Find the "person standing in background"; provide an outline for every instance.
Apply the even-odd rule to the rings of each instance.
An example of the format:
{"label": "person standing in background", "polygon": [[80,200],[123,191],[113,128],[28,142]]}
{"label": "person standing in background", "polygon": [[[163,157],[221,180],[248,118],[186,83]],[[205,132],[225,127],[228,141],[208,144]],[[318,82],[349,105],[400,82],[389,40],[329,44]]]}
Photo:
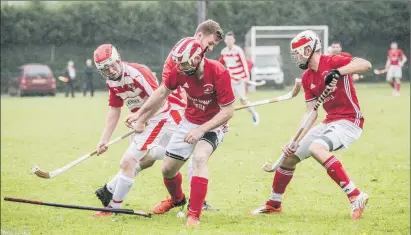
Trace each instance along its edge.
{"label": "person standing in background", "polygon": [[74,82],[76,75],[76,71],[74,67],[74,63],[71,59],[68,63],[67,67],[65,71],[65,75],[64,76],[68,78],[66,90],[65,97],[68,97],[69,93],[70,91],[71,93],[72,98],[74,98]]}
{"label": "person standing in background", "polygon": [[92,97],[94,96],[94,88],[92,79],[95,71],[93,65],[92,66],[92,61],[91,59],[87,59],[84,74],[84,79],[83,96],[85,97],[87,93],[87,91],[90,91],[91,98]]}

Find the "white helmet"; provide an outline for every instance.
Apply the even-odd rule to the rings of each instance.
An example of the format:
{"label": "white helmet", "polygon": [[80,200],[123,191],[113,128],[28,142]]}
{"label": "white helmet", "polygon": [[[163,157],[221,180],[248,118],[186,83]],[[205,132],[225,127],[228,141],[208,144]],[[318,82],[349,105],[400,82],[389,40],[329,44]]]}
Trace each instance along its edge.
{"label": "white helmet", "polygon": [[[290,45],[290,49],[292,58],[297,65],[301,68],[303,69],[307,69],[308,68],[308,64],[310,60],[313,53],[318,50],[321,49],[321,41],[318,36],[314,31],[310,30],[305,30],[297,35],[291,40]],[[306,47],[308,47],[312,49],[311,55],[307,56],[306,57],[304,51]]]}
{"label": "white helmet", "polygon": [[[98,47],[94,52],[94,62],[97,68],[102,75],[104,77],[110,80],[118,80],[119,76],[121,78],[122,71],[121,60],[120,56],[116,49],[113,45],[109,44],[103,44]],[[116,75],[115,77],[110,76],[107,71],[107,68],[111,66],[117,62],[119,66],[120,65],[120,76]]]}

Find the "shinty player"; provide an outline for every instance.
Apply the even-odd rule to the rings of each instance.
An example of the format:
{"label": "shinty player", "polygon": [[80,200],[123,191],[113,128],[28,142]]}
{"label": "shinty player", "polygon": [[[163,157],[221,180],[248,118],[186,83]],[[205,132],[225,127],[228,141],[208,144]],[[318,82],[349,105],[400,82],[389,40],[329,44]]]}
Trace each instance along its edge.
{"label": "shinty player", "polygon": [[175,45],[172,51],[172,57],[176,64],[169,75],[146,103],[137,113],[129,115],[126,119],[126,125],[130,126],[132,122],[136,122],[134,127],[138,133],[144,131],[144,123],[160,108],[162,103],[174,89],[180,86],[186,91],[187,99],[187,107],[184,114],[184,119],[172,136],[166,148],[166,156],[163,162],[162,172],[164,179],[164,183],[171,197],[158,203],[153,209],[153,214],[163,214],[176,207],[186,205],[186,197],[182,189],[182,176],[179,171],[187,159],[192,155],[193,161],[193,175],[190,190],[190,207],[188,212],[186,226],[199,225],[203,202],[207,194],[208,182],[208,173],[207,162],[221,141],[224,135],[224,125],[233,115],[235,98],[232,90],[229,72],[218,62],[204,58],[204,50],[196,39],[190,38],[184,38]]}
{"label": "shinty player", "polygon": [[361,137],[364,121],[350,74],[368,71],[372,67],[369,61],[359,58],[353,58],[336,55],[321,55],[321,43],[319,38],[312,30],[305,30],[292,39],[290,46],[293,59],[301,69],[305,70],[302,76],[302,84],[304,89],[307,108],[307,113],[303,116],[304,121],[315,105],[318,98],[328,85],[332,90],[325,98],[323,107],[327,114],[322,123],[310,129],[318,117],[318,112],[311,120],[306,129],[302,134],[302,138],[297,146],[288,147],[287,145],[283,148],[286,158],[281,166],[274,174],[271,196],[264,206],[251,211],[250,214],[264,214],[282,212],[282,198],[286,188],[293,176],[297,163],[311,156],[325,168],[328,174],[337,184],[347,196],[351,207],[351,218],[356,221],[362,215],[369,197],[366,193],[360,191],[349,177],[340,162],[332,152],[347,147]]}

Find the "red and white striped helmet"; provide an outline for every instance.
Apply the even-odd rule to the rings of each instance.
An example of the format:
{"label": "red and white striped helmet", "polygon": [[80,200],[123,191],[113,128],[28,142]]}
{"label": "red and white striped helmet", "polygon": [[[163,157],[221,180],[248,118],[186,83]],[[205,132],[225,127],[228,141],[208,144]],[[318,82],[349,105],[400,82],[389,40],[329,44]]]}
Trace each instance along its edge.
{"label": "red and white striped helmet", "polygon": [[299,53],[300,54],[304,54],[304,49],[308,46],[313,50],[316,43],[315,50],[321,49],[321,42],[318,36],[314,31],[310,30],[305,30],[297,35],[291,40],[290,47],[292,52],[294,51]]}
{"label": "red and white striped helmet", "polygon": [[[321,49],[321,41],[318,36],[314,31],[310,30],[306,30],[298,34],[291,40],[290,45],[290,50],[292,58],[297,65],[302,69],[306,69],[313,53],[318,50]],[[304,52],[307,47],[311,48],[312,52],[310,56],[306,56]]]}
{"label": "red and white striped helmet", "polygon": [[184,63],[188,63],[190,66],[183,69],[180,66],[180,71],[190,76],[190,75],[194,75],[195,72],[198,66],[194,67],[192,66],[193,58],[197,56],[203,57],[203,50],[200,43],[198,42],[196,38],[192,37],[188,37],[180,40],[173,48],[171,54],[173,61],[174,61],[179,65],[183,64]]}
{"label": "red and white striped helmet", "polygon": [[114,46],[110,44],[103,44],[98,47],[94,52],[94,62],[97,68],[100,72],[102,76],[108,79],[114,79],[108,75],[106,71],[108,67],[114,65],[112,64],[118,63],[118,65],[121,65],[121,60],[120,56],[118,52]]}

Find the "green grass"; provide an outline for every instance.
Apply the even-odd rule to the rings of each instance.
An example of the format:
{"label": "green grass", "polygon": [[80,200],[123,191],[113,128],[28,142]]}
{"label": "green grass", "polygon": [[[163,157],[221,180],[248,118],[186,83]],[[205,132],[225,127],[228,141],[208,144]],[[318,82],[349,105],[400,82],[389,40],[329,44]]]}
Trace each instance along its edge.
{"label": "green grass", "polygon": [[[294,133],[305,109],[302,93],[292,101],[262,106],[257,108],[262,120],[260,126],[254,128],[248,111],[238,111],[230,122],[229,132],[222,144],[209,162],[210,180],[207,200],[215,207],[220,208],[220,212],[203,212],[201,226],[190,230],[183,226],[186,220],[176,217],[177,210],[149,219],[124,215],[107,218],[94,218],[91,211],[63,209],[1,201],[1,216],[2,234],[213,234],[386,234],[409,234],[410,208],[410,102],[409,84],[404,85],[401,97],[392,97],[387,84],[365,85],[361,84],[356,87],[366,121],[362,137],[345,152],[336,153],[355,184],[370,195],[369,205],[362,219],[353,222],[349,216],[349,203],[341,189],[329,178],[325,170],[311,158],[299,165],[285,195],[282,214],[251,217],[247,215],[248,211],[262,205],[270,194],[272,175],[262,171],[260,167],[267,160],[273,161],[279,156],[281,147]],[[94,99],[88,97],[64,98],[60,93],[57,97],[19,98],[1,97],[1,196],[18,197],[49,202],[96,206],[100,205],[93,192],[118,171],[120,157],[127,146],[127,141],[113,145],[106,154],[88,160],[51,180],[40,179],[30,172],[31,165],[39,165],[44,170],[56,169],[94,149],[102,132],[107,106],[107,93],[100,92]],[[148,211],[167,195],[160,172],[161,161],[139,175],[124,207]],[[285,93],[265,91],[248,95],[250,100],[259,100]],[[115,137],[126,132],[126,127],[120,123],[114,134]],[[184,179],[183,185],[187,194],[186,166],[182,171]],[[325,115],[321,109],[320,119]],[[124,108],[123,117],[128,112]]]}

